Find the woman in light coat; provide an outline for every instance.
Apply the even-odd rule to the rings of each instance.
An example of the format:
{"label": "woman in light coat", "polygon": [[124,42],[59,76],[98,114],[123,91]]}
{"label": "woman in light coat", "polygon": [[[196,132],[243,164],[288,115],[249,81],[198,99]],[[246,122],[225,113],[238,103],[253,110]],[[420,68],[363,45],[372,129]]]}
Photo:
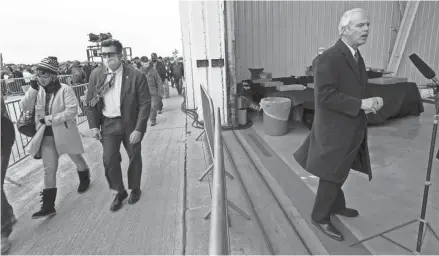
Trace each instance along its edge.
{"label": "woman in light coat", "polygon": [[41,194],[42,196],[42,203],[41,210],[33,214],[32,219],[47,217],[55,214],[55,201],[57,192],[56,181],[56,175],[58,167],[59,156],[63,154],[68,154],[76,166],[80,182],[78,189],[79,193],[85,192],[88,188],[90,183],[90,172],[87,163],[83,157],[84,149],[80,135],[77,127],[76,118],[78,110],[78,104],[77,99],[73,90],[70,86],[60,83],[57,77],[59,66],[57,61],[52,58],[44,58],[37,66],[37,75],[31,79],[31,85],[21,102],[23,111],[30,110],[35,107],[35,121],[37,132],[30,142],[27,148],[30,155],[37,159],[42,158],[44,169],[44,189]]}

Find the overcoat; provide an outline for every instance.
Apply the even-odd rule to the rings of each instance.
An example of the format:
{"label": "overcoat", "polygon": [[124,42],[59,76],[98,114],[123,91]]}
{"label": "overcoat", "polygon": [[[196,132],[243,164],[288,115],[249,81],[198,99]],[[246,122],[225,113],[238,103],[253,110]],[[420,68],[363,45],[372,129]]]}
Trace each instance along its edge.
{"label": "overcoat", "polygon": [[[76,116],[78,112],[78,103],[77,98],[73,90],[70,86],[61,83],[61,87],[51,98],[49,103],[49,115],[45,115],[46,91],[42,88],[36,90],[31,87],[30,86],[20,103],[23,111],[31,110],[35,106],[35,124],[37,130],[46,128],[38,121],[44,117],[46,125],[52,127],[53,135],[56,149],[59,155],[66,154],[80,154],[84,153],[84,147],[77,127]],[[27,148],[30,149],[29,153],[33,156],[38,153],[44,132],[40,131],[31,140]]]}
{"label": "overcoat", "polygon": [[294,157],[301,166],[310,173],[322,179],[333,182],[340,183],[346,179],[351,168],[366,174],[372,179],[372,175],[367,140],[367,116],[361,108],[361,102],[367,82],[367,75],[364,61],[360,54],[358,64],[347,45],[340,38],[334,46],[326,50],[317,61],[314,76],[315,116],[311,131],[299,149],[294,153]]}

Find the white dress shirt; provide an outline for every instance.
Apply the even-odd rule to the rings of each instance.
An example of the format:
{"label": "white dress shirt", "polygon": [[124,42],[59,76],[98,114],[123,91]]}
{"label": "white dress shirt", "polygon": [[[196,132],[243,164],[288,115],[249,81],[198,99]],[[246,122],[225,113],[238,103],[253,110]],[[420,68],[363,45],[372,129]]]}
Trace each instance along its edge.
{"label": "white dress shirt", "polygon": [[349,49],[351,51],[352,55],[354,58],[355,60],[355,53],[358,51],[353,48],[348,44],[342,40],[346,45]]}
{"label": "white dress shirt", "polygon": [[[121,94],[122,81],[123,69],[123,65],[121,64],[119,68],[115,71],[114,72],[116,75],[114,80],[113,85],[103,96],[104,106],[102,112],[104,116],[109,118],[120,117],[121,115],[120,107],[121,99],[120,100]],[[109,69],[107,69],[108,73],[107,77],[105,82],[108,82],[111,78],[113,72]]]}

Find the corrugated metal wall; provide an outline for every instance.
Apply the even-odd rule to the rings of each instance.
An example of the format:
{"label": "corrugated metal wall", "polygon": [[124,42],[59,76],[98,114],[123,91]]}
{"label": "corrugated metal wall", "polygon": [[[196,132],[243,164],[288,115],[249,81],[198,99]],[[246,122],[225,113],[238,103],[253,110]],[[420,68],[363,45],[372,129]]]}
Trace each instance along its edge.
{"label": "corrugated metal wall", "polygon": [[410,33],[397,75],[403,77],[408,77],[410,81],[416,82],[419,86],[428,82],[410,61],[408,56],[415,53],[421,58],[437,73],[439,73],[439,2],[437,1],[426,2],[422,1],[419,5],[412,29]]}
{"label": "corrugated metal wall", "polygon": [[235,11],[236,55],[237,81],[250,78],[250,73],[247,68],[264,67],[266,72],[272,72],[273,77],[277,77],[293,75],[305,75],[305,66],[310,66],[318,48],[323,47],[327,48],[333,45],[338,38],[338,25],[340,17],[347,9],[362,7],[367,10],[371,21],[371,31],[368,43],[359,48],[368,67],[385,68],[390,56],[391,47],[397,32],[391,29],[399,23],[400,15],[398,2],[388,1],[384,2],[372,1],[345,1],[341,2],[319,1],[284,1],[280,2],[268,1],[236,1]]}

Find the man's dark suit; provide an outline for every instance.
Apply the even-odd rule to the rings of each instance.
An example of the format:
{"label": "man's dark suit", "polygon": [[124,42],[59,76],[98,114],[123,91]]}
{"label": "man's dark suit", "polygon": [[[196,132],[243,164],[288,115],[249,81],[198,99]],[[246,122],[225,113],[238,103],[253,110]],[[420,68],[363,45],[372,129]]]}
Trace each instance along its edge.
{"label": "man's dark suit", "polygon": [[[123,143],[128,155],[130,159],[128,170],[128,185],[129,189],[135,189],[140,187],[142,170],[141,147],[141,141],[133,145],[129,141],[130,136],[133,131],[139,131],[143,136],[146,131],[151,105],[151,98],[148,85],[145,77],[142,73],[127,65],[123,66],[120,103],[121,118],[107,118],[101,113],[105,102],[101,98],[95,107],[87,106],[87,115],[90,129],[95,128],[101,129],[103,149],[103,158],[106,177],[111,189],[120,191],[124,189],[123,184],[121,166],[120,144]],[[102,85],[106,80],[106,67],[101,66],[97,68],[91,73],[86,100],[86,104],[97,94],[96,87]]]}
{"label": "man's dark suit", "polygon": [[294,154],[295,159],[304,169],[320,178],[319,186],[312,216],[313,220],[320,223],[328,222],[330,214],[342,210],[346,207],[344,195],[341,187],[348,175],[351,168],[369,175],[370,180],[372,176],[367,141],[367,116],[361,108],[361,104],[367,82],[367,76],[363,58],[359,56],[358,65],[351,52],[343,41],[339,40],[335,45],[327,50],[319,57],[314,74],[315,82],[315,117],[311,132],[302,145]]}

